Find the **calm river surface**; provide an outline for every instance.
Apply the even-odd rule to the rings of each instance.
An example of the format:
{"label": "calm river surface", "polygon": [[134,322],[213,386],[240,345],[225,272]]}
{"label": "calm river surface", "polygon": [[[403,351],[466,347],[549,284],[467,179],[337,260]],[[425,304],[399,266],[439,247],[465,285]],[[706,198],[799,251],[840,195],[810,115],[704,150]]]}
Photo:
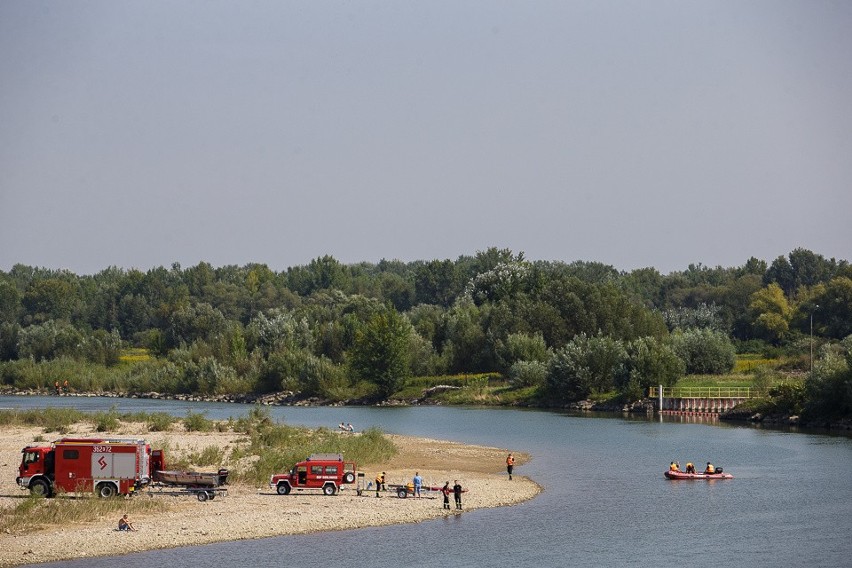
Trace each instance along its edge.
{"label": "calm river surface", "polygon": [[[311,408],[271,407],[272,416],[288,423],[334,428],[341,421],[353,423],[358,430],[375,425],[388,432],[502,447],[532,453],[533,461],[516,469],[517,474],[530,476],[546,489],[538,498],[518,506],[469,512],[419,524],[236,542],[48,564],[71,568],[147,568],[151,566],[218,567],[302,565],[356,567],[444,566],[477,567],[504,565],[555,567],[611,567],[644,564],[702,565],[706,566],[845,567],[852,565],[852,438],[763,430],[747,427],[569,416],[545,411],[443,407],[370,408],[358,407]],[[215,419],[244,415],[250,407],[225,404],[140,400],[57,397],[0,397],[0,408],[71,406],[84,410],[165,411],[183,417],[189,408]],[[663,479],[663,472],[671,460],[717,463],[735,476],[734,480],[711,482],[674,482]]]}

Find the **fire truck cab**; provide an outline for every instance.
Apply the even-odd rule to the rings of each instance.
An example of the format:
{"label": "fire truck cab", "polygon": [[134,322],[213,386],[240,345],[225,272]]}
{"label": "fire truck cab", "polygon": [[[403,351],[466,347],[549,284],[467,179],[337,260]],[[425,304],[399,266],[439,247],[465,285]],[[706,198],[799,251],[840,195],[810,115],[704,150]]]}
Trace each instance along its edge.
{"label": "fire truck cab", "polygon": [[292,490],[302,491],[308,489],[321,489],[325,495],[335,495],[343,484],[350,484],[355,482],[356,463],[352,462],[345,462],[341,454],[313,454],[304,461],[298,463],[286,474],[276,474],[271,477],[270,485],[280,495],[288,495]]}
{"label": "fire truck cab", "polygon": [[64,438],[54,442],[51,446],[27,446],[22,451],[23,456],[16,481],[19,486],[35,494],[51,497],[58,491],[81,493],[92,492],[101,497],[131,494],[150,482],[150,464],[151,448],[145,440],[116,438]]}

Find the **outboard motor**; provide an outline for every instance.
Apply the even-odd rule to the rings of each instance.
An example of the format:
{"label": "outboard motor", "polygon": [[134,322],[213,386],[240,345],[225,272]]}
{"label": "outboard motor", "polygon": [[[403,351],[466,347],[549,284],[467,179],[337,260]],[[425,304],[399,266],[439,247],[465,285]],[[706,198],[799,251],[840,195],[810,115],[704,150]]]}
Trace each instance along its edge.
{"label": "outboard motor", "polygon": [[716,467],[715,469],[715,473],[723,473],[723,468],[721,467]]}

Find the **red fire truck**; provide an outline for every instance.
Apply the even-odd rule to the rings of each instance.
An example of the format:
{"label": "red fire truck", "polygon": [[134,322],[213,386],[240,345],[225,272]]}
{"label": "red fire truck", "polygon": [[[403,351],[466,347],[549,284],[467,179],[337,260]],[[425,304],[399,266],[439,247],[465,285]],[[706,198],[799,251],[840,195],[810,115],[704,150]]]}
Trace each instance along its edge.
{"label": "red fire truck", "polygon": [[293,490],[301,491],[307,489],[321,489],[325,495],[333,495],[339,491],[341,485],[354,483],[355,479],[356,464],[352,462],[345,462],[341,454],[313,454],[304,461],[298,463],[286,474],[276,474],[271,477],[270,485],[280,495],[287,495]]}
{"label": "red fire truck", "polygon": [[[145,440],[126,438],[63,438],[55,441],[51,446],[27,446],[22,450],[23,458],[19,469],[18,484],[32,493],[49,497],[55,495],[57,491],[83,493],[92,492],[101,497],[130,494],[148,484],[151,479],[152,463],[150,446]],[[153,468],[160,469],[164,466],[162,452],[158,451]]]}

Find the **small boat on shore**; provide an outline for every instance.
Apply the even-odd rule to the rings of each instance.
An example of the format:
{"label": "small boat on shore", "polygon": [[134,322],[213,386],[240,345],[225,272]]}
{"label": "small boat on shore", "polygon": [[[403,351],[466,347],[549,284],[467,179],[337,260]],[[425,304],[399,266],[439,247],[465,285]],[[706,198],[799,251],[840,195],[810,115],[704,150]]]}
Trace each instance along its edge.
{"label": "small boat on shore", "polygon": [[732,479],[733,475],[724,472],[720,472],[709,474],[703,473],[690,473],[668,470],[664,472],[664,476],[668,479],[675,480],[689,480],[698,479],[703,480],[726,479]]}
{"label": "small boat on shore", "polygon": [[214,472],[174,471],[155,471],[153,476],[154,481],[166,485],[193,487],[218,487],[227,483],[228,470],[224,468]]}

